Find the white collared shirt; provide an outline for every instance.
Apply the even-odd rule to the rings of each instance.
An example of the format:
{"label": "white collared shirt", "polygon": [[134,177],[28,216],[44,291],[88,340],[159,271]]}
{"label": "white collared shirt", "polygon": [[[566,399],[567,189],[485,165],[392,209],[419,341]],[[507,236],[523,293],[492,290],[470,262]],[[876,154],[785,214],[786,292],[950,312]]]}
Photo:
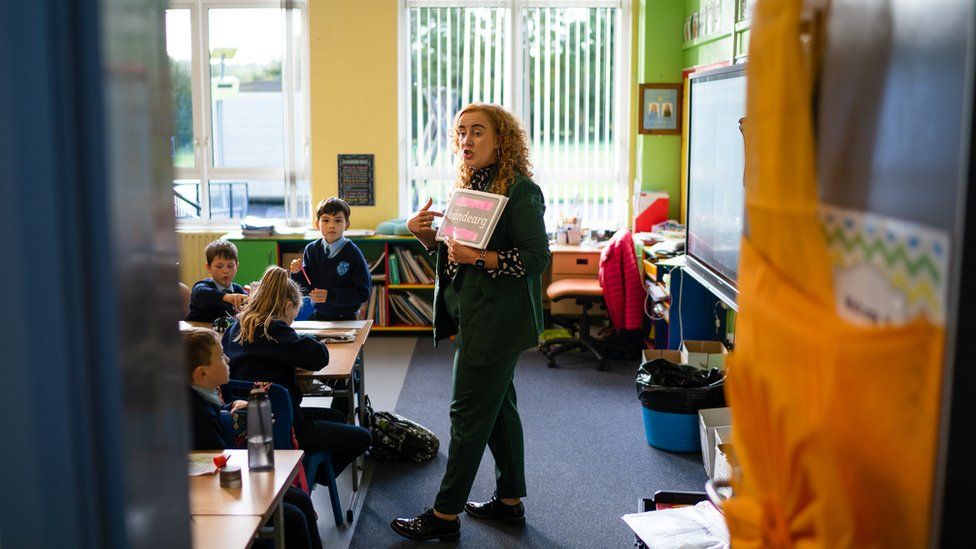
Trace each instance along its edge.
{"label": "white collared shirt", "polygon": [[328,258],[333,258],[338,254],[348,241],[348,239],[343,236],[338,239],[334,242],[330,244],[324,238],[322,239],[325,252]]}

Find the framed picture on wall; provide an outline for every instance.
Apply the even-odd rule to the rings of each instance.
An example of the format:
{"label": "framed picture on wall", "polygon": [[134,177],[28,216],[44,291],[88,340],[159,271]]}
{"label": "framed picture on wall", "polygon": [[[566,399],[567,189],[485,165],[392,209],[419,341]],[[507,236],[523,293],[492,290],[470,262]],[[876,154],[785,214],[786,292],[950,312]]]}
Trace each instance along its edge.
{"label": "framed picture on wall", "polygon": [[682,84],[641,84],[639,90],[640,107],[639,112],[639,134],[681,135],[681,102]]}

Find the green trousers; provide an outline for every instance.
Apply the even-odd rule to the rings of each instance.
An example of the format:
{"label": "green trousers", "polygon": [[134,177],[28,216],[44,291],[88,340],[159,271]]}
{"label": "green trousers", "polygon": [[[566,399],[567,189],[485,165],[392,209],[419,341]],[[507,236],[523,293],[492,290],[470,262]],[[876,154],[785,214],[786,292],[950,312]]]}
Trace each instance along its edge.
{"label": "green trousers", "polygon": [[[480,465],[487,444],[495,461],[496,477],[496,496],[500,498],[520,498],[526,496],[523,433],[517,406],[517,399],[513,381],[516,364],[521,353],[510,354],[485,363],[467,361],[459,348],[455,353],[451,410],[451,439],[448,454],[448,464],[434,507],[440,513],[457,514],[462,511]],[[445,307],[452,316],[458,315],[457,295],[452,287],[444,291]],[[487,326],[483,329],[503,329]]]}

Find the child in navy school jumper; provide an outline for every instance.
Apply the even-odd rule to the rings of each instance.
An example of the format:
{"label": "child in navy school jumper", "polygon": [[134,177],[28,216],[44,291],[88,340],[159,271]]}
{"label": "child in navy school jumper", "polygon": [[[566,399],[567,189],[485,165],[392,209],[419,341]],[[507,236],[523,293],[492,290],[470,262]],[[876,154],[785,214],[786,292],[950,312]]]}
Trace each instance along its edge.
{"label": "child in navy school jumper", "polygon": [[301,303],[301,292],[286,271],[278,266],[269,266],[235,323],[223,334],[223,347],[230,360],[231,375],[233,379],[274,382],[288,389],[293,406],[295,434],[300,447],[308,452],[331,451],[336,476],[355,459],[367,450],[371,441],[370,432],[361,427],[345,423],[346,413],[340,410],[301,407],[302,395],[297,384],[296,368],[315,371],[327,366],[329,359],[328,349],[314,337],[298,334],[290,326],[297,314]]}
{"label": "child in navy school jumper", "polygon": [[[223,404],[219,387],[229,380],[228,358],[223,354],[217,333],[207,328],[192,328],[183,331],[184,351],[190,378],[190,391],[192,422],[192,448],[196,450],[221,450],[234,447],[233,441],[224,440],[219,417],[222,410],[232,413],[246,407],[247,401],[238,400],[228,404]],[[284,496],[283,501],[285,539],[287,547],[321,549],[322,545],[317,526],[317,517],[309,495],[298,488],[289,487]]]}
{"label": "child in navy school jumper", "polygon": [[185,320],[211,322],[217,318],[236,314],[247,297],[243,287],[233,282],[238,268],[238,255],[236,247],[233,243],[223,240],[216,240],[205,247],[206,261],[206,270],[211,274],[211,278],[202,280],[194,284],[191,292],[189,310]]}
{"label": "child in navy school jumper", "polygon": [[350,208],[346,202],[337,198],[329,198],[318,203],[316,222],[323,237],[308,244],[304,251],[302,260],[293,260],[289,266],[292,278],[312,300],[315,310],[310,320],[354,320],[361,305],[369,299],[371,288],[371,277],[367,263],[359,247],[342,235],[350,225]]}

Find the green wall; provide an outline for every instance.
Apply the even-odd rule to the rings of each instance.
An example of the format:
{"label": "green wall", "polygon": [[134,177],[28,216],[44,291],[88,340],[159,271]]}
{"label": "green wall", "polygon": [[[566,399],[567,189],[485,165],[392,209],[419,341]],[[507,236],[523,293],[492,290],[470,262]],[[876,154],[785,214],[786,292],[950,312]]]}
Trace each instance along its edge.
{"label": "green wall", "polygon": [[[701,0],[639,0],[638,8],[637,83],[681,83],[684,70],[731,61],[744,55],[748,44],[748,20],[733,24],[734,12],[738,0],[721,0],[725,3],[726,32],[717,33],[684,42],[684,20],[700,8]],[[635,154],[636,161],[635,176],[642,191],[667,191],[670,197],[669,218],[679,219],[682,208],[682,164],[681,135],[637,135]]]}
{"label": "green wall", "polygon": [[[638,83],[680,83],[682,76],[682,46],[685,11],[685,0],[640,0],[638,15]],[[638,134],[636,146],[637,167],[636,174],[641,190],[667,191],[670,198],[669,218],[678,219],[680,210],[680,163],[681,137],[677,135],[646,135]]]}

